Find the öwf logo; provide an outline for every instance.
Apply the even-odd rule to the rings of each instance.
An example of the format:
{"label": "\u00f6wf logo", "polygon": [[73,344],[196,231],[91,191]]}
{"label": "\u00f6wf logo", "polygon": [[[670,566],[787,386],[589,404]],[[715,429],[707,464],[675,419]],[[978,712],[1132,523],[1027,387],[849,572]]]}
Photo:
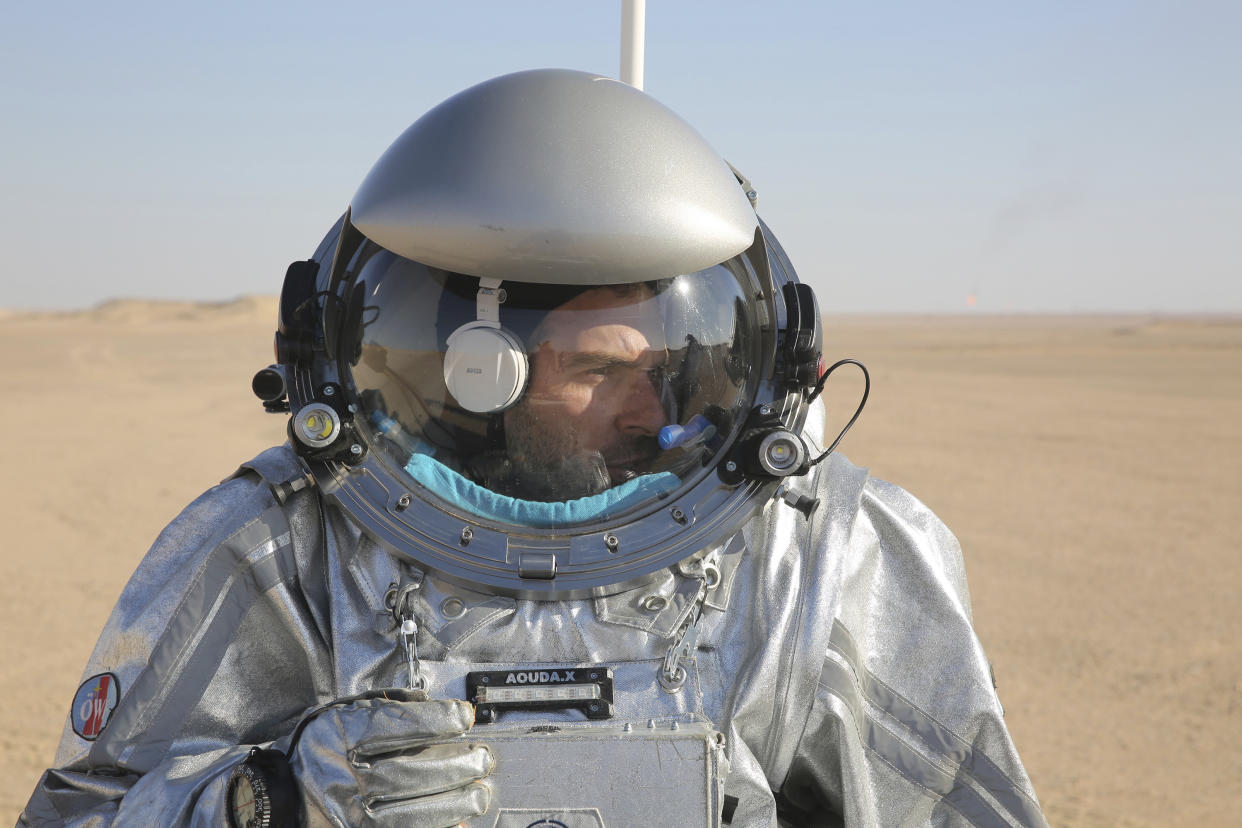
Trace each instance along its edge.
{"label": "\u00f6wf logo", "polygon": [[118,703],[120,694],[119,680],[113,673],[103,673],[92,677],[83,682],[75,694],[71,710],[71,719],[74,732],[86,741],[93,741],[98,738]]}

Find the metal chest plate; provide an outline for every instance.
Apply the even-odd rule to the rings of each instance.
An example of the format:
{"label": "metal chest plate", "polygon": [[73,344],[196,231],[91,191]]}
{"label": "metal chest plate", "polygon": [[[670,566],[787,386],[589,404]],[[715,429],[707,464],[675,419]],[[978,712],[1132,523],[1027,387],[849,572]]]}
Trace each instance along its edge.
{"label": "metal chest plate", "polygon": [[498,759],[490,778],[494,795],[488,813],[465,823],[472,828],[612,828],[655,825],[719,826],[723,800],[721,789],[727,770],[723,736],[705,722],[668,719],[628,725],[571,724],[559,727],[490,727],[472,732],[473,740],[485,740]]}

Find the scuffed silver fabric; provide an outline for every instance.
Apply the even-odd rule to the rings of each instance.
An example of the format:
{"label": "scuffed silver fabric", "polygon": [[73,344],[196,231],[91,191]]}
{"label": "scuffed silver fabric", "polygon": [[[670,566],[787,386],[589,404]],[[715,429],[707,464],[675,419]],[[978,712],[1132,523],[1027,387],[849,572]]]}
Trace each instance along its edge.
{"label": "scuffed silver fabric", "polygon": [[[929,510],[908,494],[835,456],[791,489],[821,499],[811,518],[775,500],[718,549],[721,577],[706,602],[696,654],[681,692],[665,693],[656,681],[660,662],[695,593],[677,567],[645,588],[601,599],[541,604],[474,592],[443,582],[376,544],[309,489],[278,506],[260,475],[250,470],[203,494],[164,531],[123,592],[84,674],[113,672],[120,680],[122,699],[98,740],[86,743],[67,724],[54,769],[44,774],[22,817],[22,824],[119,825],[220,825],[226,776],[253,744],[283,746],[304,712],[337,698],[409,683],[396,622],[383,601],[391,585],[422,581],[414,595],[418,651],[432,698],[463,698],[469,670],[606,663],[614,668],[617,721],[694,714],[726,734],[731,771],[723,793],[736,800],[731,826],[858,825],[1045,825],[1044,819],[1002,719],[987,660],[973,631],[961,554],[956,540]],[[279,446],[247,465],[273,481],[299,474],[292,450]],[[580,713],[523,713],[534,723],[579,717]],[[449,615],[440,612],[448,597],[465,605]],[[487,726],[470,731],[485,744]]]}
{"label": "scuffed silver fabric", "polygon": [[462,700],[430,700],[419,690],[386,697],[357,699],[318,711],[305,727],[292,751],[291,763],[306,810],[306,826],[402,826],[406,828],[442,828],[486,812],[491,790],[480,780],[489,775],[496,762],[488,747],[470,743],[447,744],[448,740],[465,733],[475,721],[472,705]]}

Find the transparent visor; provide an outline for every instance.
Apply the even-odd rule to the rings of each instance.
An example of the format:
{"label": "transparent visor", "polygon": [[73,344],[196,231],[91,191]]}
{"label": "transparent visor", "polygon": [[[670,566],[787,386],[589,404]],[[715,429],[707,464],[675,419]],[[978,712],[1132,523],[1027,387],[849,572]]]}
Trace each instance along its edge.
{"label": "transparent visor", "polygon": [[[743,420],[754,394],[758,326],[749,296],[753,279],[742,256],[698,272],[652,282],[607,286],[573,286],[502,282],[495,306],[503,339],[486,332],[482,337],[504,366],[494,373],[489,360],[481,377],[500,376],[494,394],[475,377],[455,395],[446,381],[446,355],[451,369],[456,355],[449,337],[460,343],[478,335],[480,279],[415,263],[369,244],[359,254],[355,294],[364,296],[357,332],[346,336],[344,358],[374,447],[390,467],[413,479],[414,489],[446,510],[503,523],[537,527],[560,527],[597,522],[642,509],[694,483],[710,468]],[[504,407],[480,413],[478,394]],[[527,375],[514,384],[508,364]]]}

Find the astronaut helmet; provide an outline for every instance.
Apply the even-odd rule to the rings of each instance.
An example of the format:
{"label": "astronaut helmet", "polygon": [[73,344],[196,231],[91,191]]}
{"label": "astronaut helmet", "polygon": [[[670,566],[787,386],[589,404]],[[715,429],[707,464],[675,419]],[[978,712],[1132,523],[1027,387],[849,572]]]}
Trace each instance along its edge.
{"label": "astronaut helmet", "polygon": [[800,435],[820,368],[821,331],[815,299],[755,211],[753,190],[686,122],[644,92],[609,78],[568,70],[534,70],[494,78],[451,97],[412,124],[379,159],[312,259],[291,265],[282,290],[276,365],[257,376],[255,390],[273,410],[289,409],[291,440],[323,493],[379,541],[418,564],[468,588],[535,600],[597,596],[628,588],[723,539],[771,498],[782,477],[807,471],[807,447]]}

